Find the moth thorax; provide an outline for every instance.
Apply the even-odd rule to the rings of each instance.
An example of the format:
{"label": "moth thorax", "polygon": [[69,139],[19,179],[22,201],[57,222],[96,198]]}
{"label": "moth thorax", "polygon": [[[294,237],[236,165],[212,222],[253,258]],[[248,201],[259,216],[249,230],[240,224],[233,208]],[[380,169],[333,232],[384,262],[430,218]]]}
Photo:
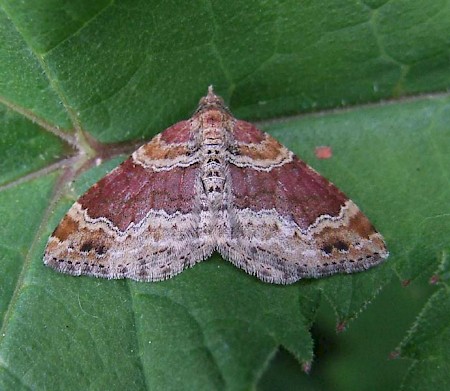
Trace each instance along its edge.
{"label": "moth thorax", "polygon": [[225,183],[225,165],[223,149],[224,149],[223,145],[209,144],[205,144],[203,148],[203,159],[201,167],[202,168],[202,172],[201,176],[204,190],[210,203],[217,203],[222,199]]}

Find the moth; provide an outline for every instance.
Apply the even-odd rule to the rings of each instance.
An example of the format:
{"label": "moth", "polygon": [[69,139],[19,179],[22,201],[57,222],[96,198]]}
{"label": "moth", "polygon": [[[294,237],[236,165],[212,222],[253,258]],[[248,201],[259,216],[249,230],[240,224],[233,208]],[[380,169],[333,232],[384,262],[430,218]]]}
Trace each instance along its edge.
{"label": "moth", "polygon": [[48,240],[44,258],[45,264],[61,272],[73,275],[88,275],[113,279],[128,278],[140,281],[157,281],[167,279],[207,258],[215,251],[239,268],[265,282],[288,285],[304,278],[316,278],[337,273],[351,273],[365,270],[385,260],[389,256],[383,238],[357,206],[336,187],[306,164],[279,142],[250,123],[234,118],[222,99],[209,87],[208,94],[200,100],[199,106],[191,118],[177,123],[156,136],[133,153],[129,158],[90,188],[69,210]]}

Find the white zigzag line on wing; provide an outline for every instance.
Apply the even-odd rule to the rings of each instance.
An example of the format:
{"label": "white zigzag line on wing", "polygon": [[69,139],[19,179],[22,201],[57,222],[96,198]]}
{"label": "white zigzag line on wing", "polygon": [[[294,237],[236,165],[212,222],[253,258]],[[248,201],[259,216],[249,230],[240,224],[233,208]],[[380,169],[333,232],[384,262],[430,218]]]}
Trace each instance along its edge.
{"label": "white zigzag line on wing", "polygon": [[[345,225],[348,221],[347,220],[359,210],[351,200],[347,200],[345,204],[342,206],[338,215],[334,216],[327,214],[320,215],[310,226],[305,229],[300,228],[294,221],[287,219],[278,213],[274,208],[255,211],[248,208],[242,209],[237,209],[238,213],[241,217],[246,214],[257,220],[267,220],[268,217],[278,220],[283,227],[293,231],[297,231],[305,239],[311,239],[312,233],[322,225],[329,223],[333,223],[340,222]],[[132,230],[135,236],[138,235],[149,226],[152,221],[159,218],[163,222],[173,221],[182,218],[183,222],[189,223],[194,220],[190,217],[193,213],[182,213],[178,211],[171,214],[163,210],[151,210],[138,222],[131,222],[124,231],[121,230],[110,220],[103,216],[95,218],[90,217],[87,209],[83,209],[80,203],[76,203],[74,206],[75,211],[71,212],[77,215],[82,215],[82,220],[89,225],[100,224],[112,231],[120,237],[125,237]],[[73,216],[73,217],[79,221],[79,216]]]}
{"label": "white zigzag line on wing", "polygon": [[[87,209],[82,208],[81,204],[77,203],[74,206],[75,214],[81,214],[83,221],[89,224],[101,224],[106,225],[107,228],[114,232],[119,236],[123,236],[127,235],[130,230],[135,231],[137,235],[142,228],[146,228],[150,224],[146,224],[151,221],[150,216],[152,215],[156,218],[162,218],[167,221],[173,220],[182,216],[188,216],[192,214],[185,214],[178,211],[172,214],[167,213],[163,210],[150,210],[138,223],[131,222],[125,230],[121,230],[110,220],[103,216],[95,218],[90,217]],[[75,218],[79,219],[77,215]]]}
{"label": "white zigzag line on wing", "polygon": [[341,222],[340,225],[348,223],[349,218],[358,212],[359,210],[355,204],[351,200],[347,200],[340,210],[339,214],[335,216],[332,216],[328,214],[324,214],[317,217],[315,221],[305,229],[300,228],[297,223],[280,215],[274,208],[257,211],[247,208],[238,210],[240,215],[248,213],[251,217],[251,219],[260,218],[262,214],[267,221],[267,218],[273,218],[279,221],[282,226],[293,231],[297,231],[305,239],[311,239],[313,232],[317,229],[322,229],[321,225],[328,225],[326,224],[334,225],[331,223]]}
{"label": "white zigzag line on wing", "polygon": [[[278,162],[269,164],[268,166],[258,165],[258,161],[265,161],[269,162],[271,160],[255,160],[250,158],[240,161],[241,157],[232,158],[228,157],[227,160],[230,163],[238,167],[249,167],[257,171],[261,171],[270,172],[272,169],[280,167],[293,161],[294,156],[293,152],[289,151],[288,156],[289,157],[285,157]],[[234,155],[229,155],[232,156]]]}

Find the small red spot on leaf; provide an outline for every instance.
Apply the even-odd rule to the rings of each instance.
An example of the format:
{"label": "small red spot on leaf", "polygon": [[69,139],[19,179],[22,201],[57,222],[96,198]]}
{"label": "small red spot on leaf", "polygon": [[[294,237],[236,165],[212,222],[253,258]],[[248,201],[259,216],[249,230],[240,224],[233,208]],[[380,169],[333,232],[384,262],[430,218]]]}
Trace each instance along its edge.
{"label": "small red spot on leaf", "polygon": [[336,332],[339,333],[345,331],[347,323],[344,321],[340,322],[339,322],[336,327]]}
{"label": "small red spot on leaf", "polygon": [[307,374],[309,374],[311,370],[311,362],[304,362],[302,365],[302,370]]}
{"label": "small red spot on leaf", "polygon": [[398,359],[400,355],[400,352],[396,350],[391,352],[390,351],[389,358],[390,359]]}
{"label": "small red spot on leaf", "polygon": [[429,281],[430,284],[432,285],[436,285],[440,280],[440,276],[435,274],[436,275],[432,275]]}
{"label": "small red spot on leaf", "polygon": [[332,157],[333,151],[332,153],[332,148],[328,146],[319,146],[315,148],[315,154],[318,159],[328,159]]}

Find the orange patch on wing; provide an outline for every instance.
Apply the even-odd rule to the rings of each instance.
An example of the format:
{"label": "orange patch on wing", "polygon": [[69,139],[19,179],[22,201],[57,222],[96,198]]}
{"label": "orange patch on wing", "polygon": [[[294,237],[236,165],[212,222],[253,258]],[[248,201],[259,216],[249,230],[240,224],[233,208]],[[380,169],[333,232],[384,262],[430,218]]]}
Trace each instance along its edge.
{"label": "orange patch on wing", "polygon": [[352,217],[349,223],[349,228],[354,231],[358,233],[361,237],[366,238],[368,238],[373,234],[377,232],[366,216],[362,214],[363,213],[359,211],[356,215]]}
{"label": "orange patch on wing", "polygon": [[155,140],[147,144],[142,147],[144,150],[144,155],[148,158],[153,160],[164,159],[173,159],[181,155],[185,155],[187,153],[187,149],[185,145],[169,145],[159,141],[160,140]]}
{"label": "orange patch on wing", "polygon": [[239,144],[238,149],[241,155],[244,155],[256,160],[274,160],[282,154],[283,146],[278,142],[274,139],[270,137],[265,137],[267,138],[260,143],[256,144]]}
{"label": "orange patch on wing", "polygon": [[78,222],[68,215],[67,214],[55,230],[52,236],[55,237],[62,242],[66,240],[71,234],[75,233],[79,230],[79,226]]}

